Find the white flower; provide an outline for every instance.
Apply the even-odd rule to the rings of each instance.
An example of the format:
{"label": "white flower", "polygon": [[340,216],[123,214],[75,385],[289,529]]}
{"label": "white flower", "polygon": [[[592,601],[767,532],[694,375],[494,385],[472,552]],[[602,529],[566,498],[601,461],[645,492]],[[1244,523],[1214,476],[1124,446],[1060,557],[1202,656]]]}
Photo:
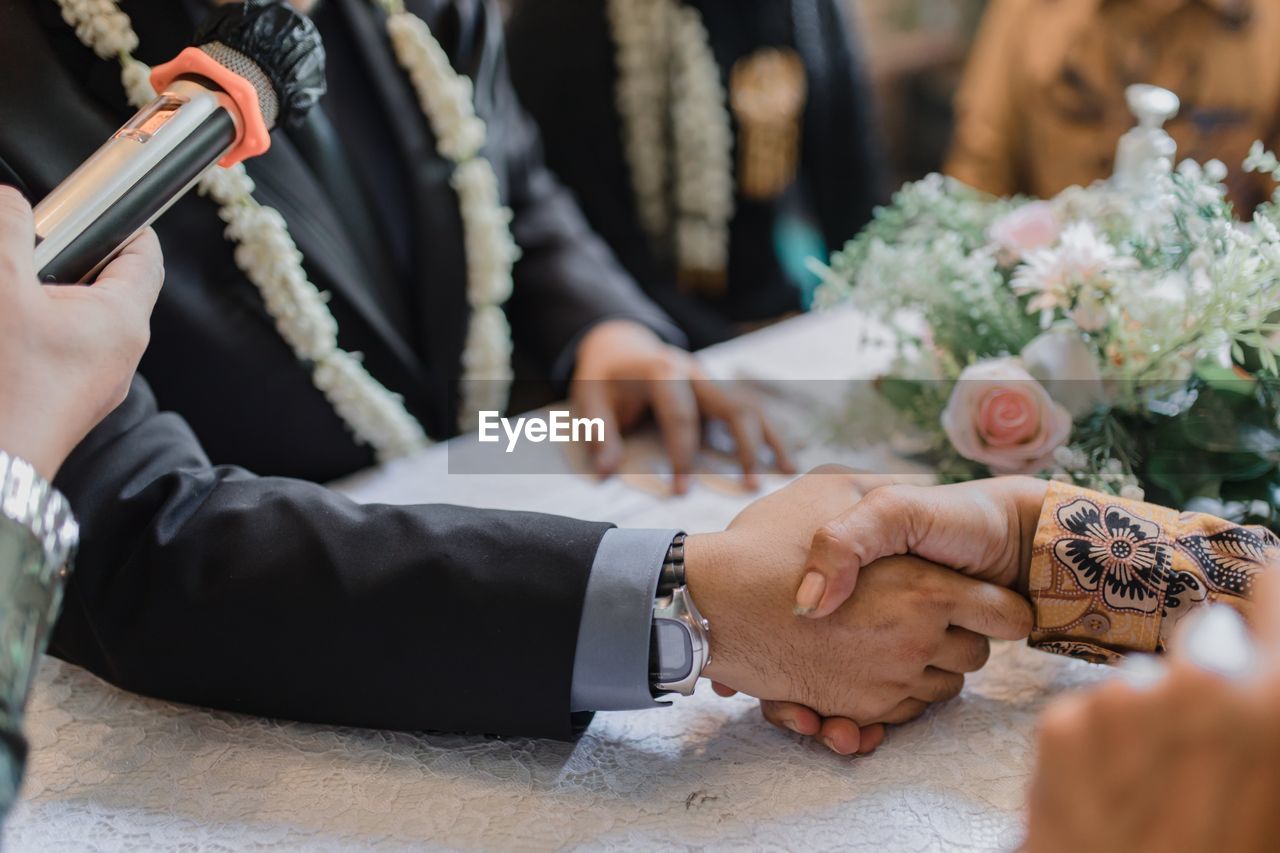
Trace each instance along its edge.
{"label": "white flower", "polygon": [[420,425],[407,412],[400,397],[388,391],[369,375],[356,355],[335,349],[315,364],[312,381],[323,392],[335,411],[359,438],[374,447],[380,461],[387,461],[413,452],[428,444],[427,438]]}
{"label": "white flower", "polygon": [[132,27],[130,18],[118,6],[115,0],[58,0],[63,19],[75,29],[77,37],[102,59],[111,60],[131,53],[137,48],[138,38]]}
{"label": "white flower", "polygon": [[446,54],[423,20],[404,12],[388,16],[386,26],[396,56],[409,75],[422,108],[432,127],[440,152],[451,160],[460,161],[476,156],[485,143],[485,124],[474,114],[472,81],[453,70]]}
{"label": "white flower", "polygon": [[734,191],[732,160],[733,139],[727,109],[727,98],[708,35],[699,12],[692,7],[680,5],[675,12],[672,39],[673,82],[672,129],[676,157],[673,180],[678,211],[677,256],[682,268],[722,272],[728,267],[728,228],[734,212]]}
{"label": "white flower", "polygon": [[509,385],[513,375],[510,365],[512,348],[510,330],[505,314],[499,306],[490,305],[473,308],[463,360],[462,393],[460,418],[465,430],[474,424],[480,410],[503,410],[508,403]]}
{"label": "white flower", "polygon": [[1074,418],[1080,417],[1106,401],[1098,357],[1075,329],[1056,325],[1034,339],[1021,351],[1020,358],[1029,373],[1043,385],[1054,400],[1064,405]]}
{"label": "white flower", "polygon": [[1026,256],[1026,262],[1015,270],[1012,282],[1015,293],[1033,295],[1028,304],[1028,312],[1041,312],[1043,322],[1047,325],[1056,310],[1068,311],[1079,303],[1082,315],[1076,321],[1089,331],[1101,328],[1106,322],[1105,296],[1111,290],[1114,275],[1137,265],[1131,259],[1124,257],[1087,222],[1076,222],[1065,228],[1057,245],[1051,248],[1032,251]]}
{"label": "white flower", "polygon": [[1127,483],[1121,487],[1119,496],[1124,499],[1136,501],[1143,501],[1145,498],[1145,492],[1143,488],[1135,483]]}
{"label": "white flower", "polygon": [[1280,163],[1275,154],[1268,150],[1260,140],[1255,140],[1252,145],[1243,165],[1244,171],[1249,172],[1269,173],[1273,175],[1280,173]]}
{"label": "white flower", "polygon": [[[728,100],[700,12],[675,0],[607,0],[607,15],[617,50],[618,80],[615,97],[623,125],[624,149],[636,198],[638,218],[651,239],[662,246],[672,239],[679,268],[723,272],[728,266],[728,229],[734,213],[735,189],[732,158],[733,140]],[[672,199],[675,207],[675,234],[671,233]]]}
{"label": "white flower", "polygon": [[1162,274],[1154,283],[1146,276],[1135,276],[1127,281],[1118,300],[1128,317],[1140,324],[1153,327],[1170,323],[1181,324],[1183,319],[1192,285],[1185,272],[1175,270]]}
{"label": "white flower", "polygon": [[487,137],[484,122],[474,113],[472,81],[453,70],[445,51],[422,20],[394,6],[386,24],[395,54],[408,73],[421,107],[435,134],[440,153],[454,162],[455,170],[450,182],[457,194],[464,227],[464,243],[467,265],[467,302],[473,309],[463,356],[464,424],[475,410],[467,394],[482,393],[487,401],[499,403],[481,408],[504,409],[512,375],[510,330],[500,305],[509,298],[513,287],[512,268],[521,253],[510,232],[511,210],[501,204],[499,183],[490,163],[479,155]]}
{"label": "white flower", "polygon": [[668,201],[666,190],[667,163],[666,124],[667,72],[669,45],[665,36],[673,6],[665,0],[609,0],[606,5],[607,16],[617,49],[618,77],[615,96],[623,127],[623,146],[630,172],[641,224],[652,239],[664,239],[669,223]]}
{"label": "white flower", "polygon": [[129,56],[121,60],[121,80],[127,99],[132,106],[140,109],[155,99],[156,93],[150,82],[150,69],[147,65]]}
{"label": "white flower", "polygon": [[1052,457],[1054,463],[1066,471],[1083,471],[1088,465],[1088,456],[1081,448],[1069,445],[1062,445],[1054,450]]}

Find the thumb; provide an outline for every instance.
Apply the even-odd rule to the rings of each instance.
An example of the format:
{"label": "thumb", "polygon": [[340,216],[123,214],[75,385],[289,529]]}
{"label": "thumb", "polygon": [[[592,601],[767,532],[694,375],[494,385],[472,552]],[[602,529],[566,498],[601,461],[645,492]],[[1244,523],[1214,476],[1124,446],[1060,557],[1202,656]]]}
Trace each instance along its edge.
{"label": "thumb", "polygon": [[795,613],[817,619],[830,615],[853,593],[861,568],[882,557],[909,553],[918,539],[914,532],[918,526],[915,519],[924,503],[919,486],[892,485],[873,489],[843,514],[819,528],[812,540],[804,577],[796,594]]}
{"label": "thumb", "polygon": [[32,208],[18,190],[10,186],[0,185],[0,261],[4,261],[6,274],[0,274],[0,291],[15,293],[33,288],[36,276],[33,264],[34,229]]}

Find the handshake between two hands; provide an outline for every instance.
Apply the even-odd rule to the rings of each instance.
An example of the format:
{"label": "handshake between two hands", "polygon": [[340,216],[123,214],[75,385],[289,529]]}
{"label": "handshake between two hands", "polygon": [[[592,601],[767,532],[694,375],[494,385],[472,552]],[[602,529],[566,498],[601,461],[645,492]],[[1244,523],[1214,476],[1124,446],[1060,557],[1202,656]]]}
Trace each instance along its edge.
{"label": "handshake between two hands", "polygon": [[919,487],[828,465],[744,509],[723,533],[690,536],[686,544],[686,568],[691,594],[712,626],[712,657],[705,673],[722,696],[740,691],[760,699],[765,717],[776,725],[818,738],[841,755],[870,752],[884,740],[884,724],[903,723],[921,714],[929,704],[957,696],[966,674],[982,668],[989,654],[989,638],[1018,640],[1032,631],[1032,610],[1024,594],[1032,543],[1047,483],[1030,478],[1012,477],[941,487]]}
{"label": "handshake between two hands", "polygon": [[[712,626],[712,657],[706,673],[723,696],[739,691],[760,698],[766,719],[799,733],[818,736],[837,754],[868,753],[884,741],[884,724],[904,722],[961,691],[964,674],[979,669],[988,657],[988,638],[1022,639],[1031,632],[1034,617],[1026,595],[1033,544],[1048,483],[1015,476],[937,487],[912,486],[833,467],[817,470],[747,508],[723,533],[688,537],[685,570],[691,593]],[[1188,649],[1174,648],[1162,679],[1142,686],[1115,679],[1096,690],[1055,701],[1042,717],[1025,849],[1030,851],[1269,850],[1280,835],[1280,720],[1280,583],[1265,577],[1250,613],[1258,659],[1249,677],[1226,677],[1191,661]]]}

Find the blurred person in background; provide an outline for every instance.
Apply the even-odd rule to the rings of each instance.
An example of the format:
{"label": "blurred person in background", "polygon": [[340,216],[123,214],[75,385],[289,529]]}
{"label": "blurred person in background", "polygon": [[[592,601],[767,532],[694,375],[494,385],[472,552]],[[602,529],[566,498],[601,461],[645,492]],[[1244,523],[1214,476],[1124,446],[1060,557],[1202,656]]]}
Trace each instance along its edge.
{"label": "blurred person in background", "polygon": [[1280,832],[1280,676],[1280,587],[1272,576],[1260,593],[1255,617],[1260,667],[1251,677],[1229,678],[1198,666],[1175,652],[1167,676],[1145,689],[1118,680],[1083,695],[1059,700],[1044,713],[1040,725],[1038,763],[1031,791],[1029,833],[1025,849],[1034,853],[1089,850],[1101,853],[1180,850],[1189,853],[1274,851]]}
{"label": "blurred person in background", "polygon": [[103,270],[93,287],[40,286],[33,264],[34,229],[31,209],[15,189],[0,185],[0,821],[6,816],[16,797],[27,749],[21,731],[23,707],[61,599],[61,590],[79,534],[64,496],[50,485],[65,458],[83,437],[125,398],[133,373],[149,340],[149,318],[164,276],[158,240],[150,230],[143,233]]}
{"label": "blurred person in background", "polygon": [[549,166],[574,192],[586,216],[644,290],[676,320],[697,349],[808,307],[818,278],[805,265],[855,236],[880,200],[884,171],[861,49],[839,0],[517,0],[508,30],[512,75],[519,97],[542,128]]}
{"label": "blurred person in background", "polygon": [[996,195],[1024,193],[1048,199],[1070,185],[1085,185],[1112,174],[1117,139],[1135,123],[1124,96],[1128,85],[1147,82],[1173,91],[1181,99],[1181,111],[1165,127],[1178,144],[1178,157],[1204,162],[1217,158],[1229,167],[1231,198],[1245,216],[1270,193],[1265,176],[1243,174],[1239,168],[1254,139],[1275,147],[1280,135],[1280,3],[1251,0],[994,0],[987,10],[956,100],[956,127],[945,171],[963,182]]}

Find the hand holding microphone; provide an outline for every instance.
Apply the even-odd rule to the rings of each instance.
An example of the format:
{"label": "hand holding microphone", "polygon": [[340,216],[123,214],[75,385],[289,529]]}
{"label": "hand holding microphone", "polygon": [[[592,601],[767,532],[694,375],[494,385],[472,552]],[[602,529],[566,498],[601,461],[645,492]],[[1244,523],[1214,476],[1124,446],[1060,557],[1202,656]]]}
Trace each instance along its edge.
{"label": "hand holding microphone", "polygon": [[196,32],[195,45],[184,50],[175,59],[153,69],[151,81],[159,96],[132,118],[35,208],[36,269],[41,282],[86,283],[127,243],[187,192],[215,162],[226,167],[267,151],[272,127],[299,122],[324,92],[324,51],[319,35],[309,19],[278,0],[251,0],[217,7]]}
{"label": "hand holding microphone", "polygon": [[[0,448],[26,459],[50,480],[70,450],[122,400],[149,338],[149,317],[164,276],[158,239],[146,228],[217,162],[229,165],[267,150],[270,128],[301,119],[324,92],[324,52],[312,22],[277,0],[250,0],[217,8],[197,31],[196,45],[153,71],[152,84],[160,93],[32,211],[16,190],[0,186]],[[93,288],[40,287],[94,281]]]}
{"label": "hand holding microphone", "polygon": [[149,229],[130,242],[102,271],[93,288],[42,287],[37,283],[32,252],[33,228],[32,211],[20,194],[11,187],[0,186],[0,449],[29,461],[45,479],[51,479],[69,452],[106,415],[122,401],[149,337],[149,317],[164,278],[159,242]]}

